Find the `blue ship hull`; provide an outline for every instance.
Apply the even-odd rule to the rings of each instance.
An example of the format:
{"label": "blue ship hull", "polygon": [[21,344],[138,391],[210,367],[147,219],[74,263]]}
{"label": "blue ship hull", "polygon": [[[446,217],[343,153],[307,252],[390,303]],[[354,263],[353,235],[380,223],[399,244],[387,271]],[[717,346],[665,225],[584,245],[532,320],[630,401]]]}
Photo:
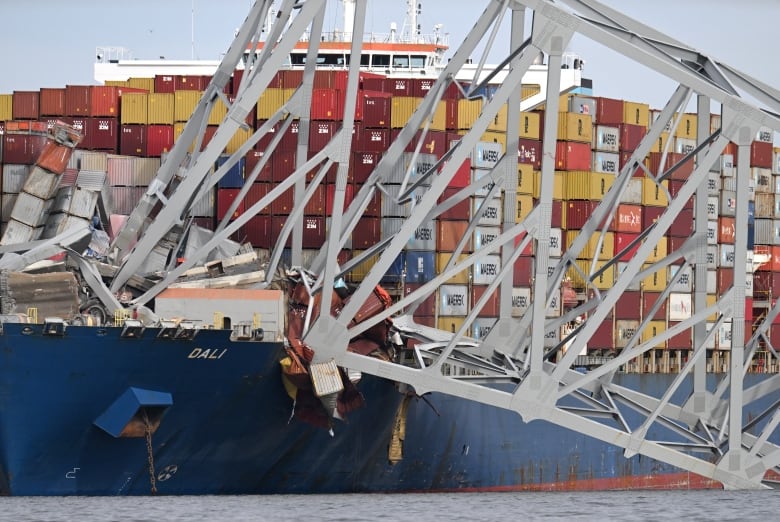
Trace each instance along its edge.
{"label": "blue ship hull", "polygon": [[[120,337],[121,328],[69,327],[64,336],[41,335],[41,325],[4,324],[0,344],[0,493],[6,495],[142,495],[151,493],[150,463],[154,469],[154,485],[158,494],[340,493],[344,492],[557,489],[610,489],[628,487],[718,487],[714,484],[645,457],[623,458],[622,450],[540,421],[524,424],[518,414],[438,394],[409,400],[401,461],[390,465],[387,451],[403,396],[390,381],[365,375],[360,387],[367,405],[349,414],[348,422],[335,424],[334,435],[291,418],[293,403],[284,390],[279,369],[280,343],[230,341],[226,331],[201,330],[194,340],[157,339],[157,329],[147,329],[140,339]],[[110,422],[129,415],[123,401],[131,389],[156,396],[170,397],[170,402],[156,408],[162,413],[152,438],[151,462],[145,437],[118,437]],[[662,392],[674,375],[625,375],[621,378],[653,395]]]}

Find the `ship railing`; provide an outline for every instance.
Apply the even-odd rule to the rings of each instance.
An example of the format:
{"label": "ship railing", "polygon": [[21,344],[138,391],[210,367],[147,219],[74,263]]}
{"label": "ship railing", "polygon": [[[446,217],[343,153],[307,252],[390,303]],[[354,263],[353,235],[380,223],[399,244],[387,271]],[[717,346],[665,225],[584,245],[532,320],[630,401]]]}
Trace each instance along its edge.
{"label": "ship railing", "polygon": [[[445,33],[440,33],[405,35],[391,32],[387,33],[368,32],[363,34],[362,42],[379,43],[425,44],[432,45],[449,46],[449,34]],[[321,42],[351,42],[353,33],[344,31],[336,30],[321,32]],[[300,40],[306,42],[310,41],[310,37],[309,33],[305,33]]]}

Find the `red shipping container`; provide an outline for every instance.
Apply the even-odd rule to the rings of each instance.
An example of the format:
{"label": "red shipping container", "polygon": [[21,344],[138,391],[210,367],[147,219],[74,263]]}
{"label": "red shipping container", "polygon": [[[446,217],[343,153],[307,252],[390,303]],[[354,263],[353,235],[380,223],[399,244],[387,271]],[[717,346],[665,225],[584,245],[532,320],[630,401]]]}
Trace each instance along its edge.
{"label": "red shipping container", "polygon": [[[461,201],[439,215],[439,220],[454,220],[459,221],[463,220],[468,221],[470,218],[470,198],[466,197]],[[439,198],[438,203],[445,201],[458,193],[462,189],[451,187],[447,187],[443,192],[441,197]]]}
{"label": "red shipping container", "polygon": [[355,183],[361,184],[366,182],[369,176],[377,166],[381,158],[381,152],[353,152],[351,158],[351,163],[352,177]]}
{"label": "red shipping container", "polygon": [[753,141],[750,148],[751,154],[750,163],[750,167],[772,168],[773,143],[762,142],[758,141]]}
{"label": "red shipping container", "polygon": [[773,296],[780,295],[780,272],[766,271],[759,270],[753,273],[753,293],[755,298],[759,300],[767,300]]}
{"label": "red shipping container", "polygon": [[302,248],[309,249],[317,249],[321,248],[325,241],[325,218],[321,216],[303,216],[303,227]]}
{"label": "red shipping container", "polygon": [[[523,250],[520,254],[520,256],[533,256],[534,242],[530,241]],[[516,250],[523,241],[526,235],[526,232],[520,232],[514,239],[514,246]],[[562,245],[562,250],[565,251],[565,245],[566,244]]]}
{"label": "red shipping container", "polygon": [[[436,225],[437,226],[436,243],[436,252],[454,252],[460,240],[465,234],[469,223],[468,221],[444,220],[439,220]],[[471,237],[469,237],[466,242],[464,247],[462,253],[471,253]]]}
{"label": "red shipping container", "polygon": [[619,126],[620,130],[620,150],[622,151],[631,152],[635,150],[648,131],[643,125],[626,124],[624,123]]}
{"label": "red shipping container", "polygon": [[[479,317],[497,317],[499,313],[499,295],[496,288],[489,297],[484,305],[477,315]],[[487,290],[488,286],[484,285],[478,285],[472,285],[471,298],[472,307],[480,300]]]}
{"label": "red shipping container", "polygon": [[621,294],[614,306],[614,317],[619,320],[639,320],[641,311],[641,291],[628,291],[628,290]]}
{"label": "red shipping container", "polygon": [[173,81],[174,91],[185,90],[203,91],[205,89],[204,82],[204,77],[199,75],[173,75]]}
{"label": "red shipping container", "polygon": [[556,143],[556,170],[587,171],[591,169],[591,151],[589,143],[558,141]]}
{"label": "red shipping container", "polygon": [[672,223],[666,234],[671,237],[690,237],[694,231],[694,217],[692,209],[683,209]]}
{"label": "red shipping container", "polygon": [[203,138],[201,144],[201,151],[205,150],[207,146],[216,133],[219,126],[217,125],[207,125],[204,131]]}
{"label": "red shipping container", "polygon": [[[334,207],[335,185],[326,185],[326,216],[333,216]],[[345,188],[344,201],[344,209],[348,208],[352,201],[354,192],[354,186],[348,183]]]}
{"label": "red shipping container", "polygon": [[[51,172],[59,174],[65,171],[73,150],[72,148],[61,144],[53,140],[47,140],[42,151],[37,158],[35,164],[42,168]],[[60,184],[63,184],[61,179]]]}
{"label": "red shipping container", "polygon": [[270,248],[274,246],[271,242],[271,218],[267,215],[258,215],[250,218],[243,228],[246,235],[246,239],[256,248]]}
{"label": "red shipping container", "polygon": [[86,134],[89,138],[89,150],[95,150],[117,152],[119,141],[119,120],[116,118],[86,118]]}
{"label": "red shipping container", "polygon": [[[375,190],[363,214],[364,216],[371,217],[381,217],[381,203],[382,193]],[[355,184],[353,190],[356,195],[362,188],[362,184]]]}
{"label": "red shipping container", "polygon": [[276,86],[280,88],[297,88],[302,82],[303,74],[303,70],[283,70],[277,72],[270,86]]}
{"label": "red shipping container", "polygon": [[[422,130],[418,130],[413,138],[406,144],[405,152],[414,152],[419,141],[423,142],[420,148],[420,153],[433,154],[438,158],[444,155],[451,145],[453,141],[458,141],[460,136],[452,135],[443,131],[429,130],[423,139]],[[401,129],[392,129],[391,134],[391,141],[395,141],[400,133]],[[455,140],[452,139],[453,136],[458,136]]]}
{"label": "red shipping container", "polygon": [[277,151],[273,153],[271,158],[272,166],[272,180],[275,182],[279,182],[288,178],[295,170],[296,160],[296,156],[294,152],[281,151]]}
{"label": "red shipping container", "polygon": [[272,201],[270,208],[271,214],[275,216],[288,216],[294,207],[294,187],[290,187]]}
{"label": "red shipping container", "polygon": [[379,92],[387,92],[384,90],[386,86],[385,77],[365,77],[362,82],[362,89],[366,91]]}
{"label": "red shipping container", "polygon": [[312,121],[309,130],[309,152],[319,152],[334,138],[338,129],[338,124],[334,121]]}
{"label": "red shipping container", "polygon": [[123,155],[147,157],[147,131],[145,125],[121,125],[120,132],[120,136],[119,153]]}
{"label": "red shipping container", "polygon": [[773,271],[780,272],[780,246],[771,246],[768,253],[772,254],[769,263],[761,266],[761,270],[769,270]]}
{"label": "red shipping container", "polygon": [[[266,196],[275,185],[268,183],[261,183],[255,182],[250,187],[245,198],[245,208],[248,210]],[[256,212],[257,215],[270,215],[270,204],[266,203],[266,206],[262,208],[259,212]]]}
{"label": "red shipping container", "polygon": [[93,86],[90,90],[90,106],[89,115],[94,117],[103,116],[119,117],[119,98],[120,92],[118,86]]}
{"label": "red shipping container", "polygon": [[734,244],[735,240],[736,227],[735,226],[735,218],[733,217],[720,216],[718,219],[718,243]]}
{"label": "red shipping container", "polygon": [[[642,318],[645,318],[649,315],[652,308],[661,296],[661,292],[642,291]],[[659,308],[652,317],[652,320],[667,320],[667,302],[665,299]]]}
{"label": "red shipping container", "polygon": [[395,97],[406,97],[413,96],[412,89],[412,83],[411,79],[397,78],[386,78],[384,81],[385,83],[383,91],[388,93]]}
{"label": "red shipping container", "polygon": [[611,229],[618,232],[640,233],[642,230],[642,220],[643,208],[641,205],[627,204],[619,204]]}
{"label": "red shipping container", "polygon": [[[299,128],[299,121],[297,120],[291,122],[289,126],[284,133],[277,148],[277,152],[282,151],[296,152],[298,144]],[[313,128],[310,132],[313,132]]]}
{"label": "red shipping container", "polygon": [[34,120],[40,118],[40,91],[14,91],[12,97],[12,118],[22,120]]}
{"label": "red shipping container", "polygon": [[326,192],[325,185],[320,184],[314,188],[312,196],[306,204],[304,210],[304,214],[308,216],[323,216],[325,212],[326,204],[325,206],[326,196]]}
{"label": "red shipping container", "polygon": [[730,267],[718,267],[716,270],[716,286],[718,295],[721,295],[733,286],[734,280],[734,269]]}
{"label": "red shipping container", "polygon": [[411,80],[411,96],[418,97],[423,97],[427,95],[435,82],[435,80],[431,79],[424,79],[418,78]]}
{"label": "red shipping container", "polygon": [[[552,227],[560,228],[562,227],[563,211],[563,201],[552,199],[551,214],[551,219],[550,223]],[[534,200],[534,205],[538,204],[538,200]]]}
{"label": "red shipping container", "polygon": [[609,319],[603,321],[596,329],[588,342],[588,348],[589,352],[596,350],[609,350],[614,351],[614,324],[613,320]]}
{"label": "red shipping container", "polygon": [[65,88],[40,88],[40,108],[39,110],[40,116],[65,116]]}
{"label": "red shipping container", "polygon": [[174,143],[174,130],[172,125],[164,125],[156,124],[147,126],[147,153],[148,157],[161,157],[163,153],[169,152],[172,148]]}
{"label": "red shipping container", "polygon": [[[222,220],[225,216],[230,207],[237,198],[241,189],[233,188],[217,188],[216,207],[217,212],[216,214],[217,220]],[[230,219],[234,219],[238,217],[244,212],[245,202],[241,201],[232,215]]]}
{"label": "red shipping container", "polygon": [[596,122],[600,125],[607,125],[618,126],[623,124],[623,100],[600,97],[595,97],[596,105],[596,114],[594,120]]}
{"label": "red shipping container", "polygon": [[567,230],[578,230],[582,228],[593,213],[599,203],[598,201],[576,200],[568,200],[566,204],[565,222],[562,227]]}
{"label": "red shipping container", "polygon": [[389,94],[377,92],[367,92],[363,94],[363,124],[369,129],[390,129],[390,109],[392,106],[392,99]]}
{"label": "red shipping container", "polygon": [[[414,316],[431,316],[435,315],[435,293],[432,293],[419,302],[414,312]],[[404,297],[408,296],[423,286],[423,283],[408,283],[404,285],[403,293],[404,291]]]}
{"label": "red shipping container", "polygon": [[364,218],[359,220],[352,233],[352,247],[355,249],[365,249],[379,242],[381,238],[381,218]]}
{"label": "red shipping container", "polygon": [[3,163],[8,164],[25,164],[29,165],[33,164],[43,150],[48,139],[45,135],[33,134],[8,134],[2,135],[3,143]]}
{"label": "red shipping container", "polygon": [[364,152],[369,152],[382,153],[388,149],[391,144],[391,133],[390,129],[366,128],[355,136],[358,146],[356,150]]}
{"label": "red shipping container", "polygon": [[156,75],[154,81],[154,93],[175,93],[175,85],[176,83],[174,75]]}
{"label": "red shipping container", "polygon": [[[675,335],[668,339],[667,344],[668,349],[675,350],[690,350],[692,345],[692,332],[690,328],[688,328]],[[670,321],[668,325],[670,329],[679,324],[678,322],[672,322]]]}
{"label": "red shipping container", "polygon": [[470,184],[471,170],[471,163],[470,158],[466,158],[459,168],[456,171],[454,175],[448,184],[448,188],[455,188],[459,189],[467,186]]}
{"label": "red shipping container", "polygon": [[[522,138],[519,139],[518,163],[524,163],[533,165],[534,170],[541,170],[542,146],[541,141]],[[590,165],[589,163],[586,170],[590,170]],[[588,150],[588,156],[590,159],[590,150]]]}
{"label": "red shipping container", "polygon": [[[263,157],[265,153],[255,150],[250,150],[245,157],[245,166],[246,178],[249,179],[251,173]],[[270,157],[253,181],[257,182],[269,182],[273,181],[272,172],[272,161]]]}
{"label": "red shipping container", "polygon": [[[269,247],[272,248],[276,246],[280,242],[282,229],[288,218],[288,216],[272,216],[270,220],[269,237],[270,235]],[[291,245],[292,232],[288,235],[284,245],[286,247],[290,247]]]}
{"label": "red shipping container", "polygon": [[317,120],[338,121],[343,119],[344,115],[344,93],[334,89],[318,89],[314,88],[312,93],[312,97],[310,111],[310,116],[312,120]]}
{"label": "red shipping container", "polygon": [[[616,256],[626,248],[637,238],[639,234],[623,232],[616,232],[614,235],[614,251]],[[619,257],[619,261],[628,261],[633,258],[641,244],[641,242],[637,242],[633,247],[629,249],[626,253]]]}
{"label": "red shipping container", "polygon": [[645,206],[643,210],[642,223],[642,228],[644,229],[649,228],[652,224],[656,222],[666,209],[663,207],[655,207]]}
{"label": "red shipping container", "polygon": [[534,275],[534,257],[530,256],[519,256],[515,262],[513,268],[513,284],[519,286],[526,287],[530,286]]}
{"label": "red shipping container", "polygon": [[[665,172],[682,161],[684,154],[673,152],[667,152],[665,163],[661,164],[663,153],[659,152],[651,152],[649,155],[649,166],[650,172],[657,176],[661,173]],[[687,180],[692,173],[694,168],[694,163],[692,159],[677,166],[670,176],[670,180]]]}
{"label": "red shipping container", "polygon": [[72,85],[65,86],[65,115],[73,117],[84,117],[89,116],[90,112],[91,96],[91,92],[92,86]]}

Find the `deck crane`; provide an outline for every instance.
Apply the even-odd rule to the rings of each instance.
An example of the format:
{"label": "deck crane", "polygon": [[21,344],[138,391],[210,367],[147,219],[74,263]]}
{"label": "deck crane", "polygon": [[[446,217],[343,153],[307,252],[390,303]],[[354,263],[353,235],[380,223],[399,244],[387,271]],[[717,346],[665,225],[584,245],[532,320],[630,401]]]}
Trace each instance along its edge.
{"label": "deck crane", "polygon": [[[295,187],[295,206],[271,255],[269,273],[275,272],[286,237],[292,237],[292,262],[300,264],[303,206],[332,164],[337,167],[334,211],[325,244],[309,269],[319,276],[312,290],[322,292],[322,310],[328,310],[335,281],[342,275],[376,253],[378,259],[338,317],[322,314],[308,329],[305,340],[315,350],[315,363],[328,362],[409,384],[418,394],[436,391],[516,412],[527,422],[540,419],[616,445],[628,456],[641,454],[721,482],[727,488],[761,489],[766,470],[778,470],[780,449],[769,440],[780,421],[779,398],[780,376],[771,377],[747,389],[742,379],[769,327],[780,311],[780,300],[770,307],[753,335],[745,335],[746,271],[735,269],[733,284],[711,304],[706,300],[706,184],[709,170],[730,140],[738,146],[734,267],[746,266],[750,143],[761,126],[780,131],[780,91],[594,0],[490,0],[422,103],[344,212],[345,189],[360,62],[352,60],[345,96],[343,126],[328,145],[308,159],[306,154],[314,69],[326,5],[325,0],[284,0],[268,35],[260,34],[273,1],[256,1],[183,132],[152,185],[113,244],[113,257],[120,266],[110,288],[116,293],[149,259],[148,254],[165,241],[175,246],[186,228],[188,207],[217,183],[221,176],[277,123],[283,130],[295,118],[300,124],[296,172],[233,221],[223,223],[205,245],[134,302],[143,304],[288,188]],[[575,33],[587,37],[648,67],[679,84],[581,231],[556,264],[549,255],[561,58]],[[504,154],[490,172],[494,191],[504,190],[504,230],[492,244],[461,259],[456,256],[435,278],[369,321],[352,325],[357,308],[385,273],[418,225],[481,189],[484,178],[440,203],[444,189],[503,105],[508,104],[507,151],[517,150],[520,103],[521,78],[542,51],[548,59],[541,179],[538,202],[525,220],[515,223],[517,174],[515,153]],[[439,163],[423,174],[407,172],[397,202],[413,201],[399,233],[342,266],[336,258],[374,193],[381,190],[408,146],[414,147],[416,131],[425,128],[445,90],[480,46],[494,47],[497,26],[506,17],[511,25],[511,42],[499,69],[505,69],[505,78],[470,129]],[[628,286],[673,264],[689,266],[694,279],[693,315],[667,330],[651,335],[646,320],[619,355],[584,373],[574,369],[578,354]],[[486,298],[480,299],[457,332],[445,332],[418,325],[402,311],[433,293],[447,280],[490,256],[501,256],[501,270],[484,295],[499,292],[500,318],[483,340],[466,336]],[[606,232],[599,224],[610,221],[633,176],[641,176],[669,198],[663,214],[632,245],[638,249],[609,289],[597,289],[592,283],[599,274],[617,264],[618,258],[584,268],[574,262],[591,237]],[[210,170],[294,46],[302,37],[310,43],[302,84],[289,101],[215,172]],[[611,382],[618,368],[648,353],[654,345],[684,331],[693,332],[693,349],[675,381],[662,397],[651,397]],[[389,317],[401,329],[417,339],[415,365],[403,365],[364,357],[345,350],[350,337]],[[667,126],[674,126],[694,94],[698,113],[697,147],[665,172],[649,172],[642,160]],[[535,250],[532,303],[522,317],[511,317],[512,265],[528,244]],[[729,320],[732,334],[731,365],[715,387],[707,386],[705,364],[707,342]],[[653,250],[691,197],[696,201],[695,232],[678,250],[651,261]],[[557,318],[547,312],[566,272],[576,266],[593,297]],[[260,51],[249,55],[236,99],[227,100],[222,90],[248,48]],[[201,149],[206,121],[218,99],[229,108],[212,139]],[[663,183],[675,169],[692,160],[697,163],[686,183],[673,196]],[[743,405],[765,396],[775,397],[774,406],[746,425],[742,417]],[[545,337],[578,316],[586,318],[572,336],[550,346]],[[364,34],[366,2],[355,2],[353,35]],[[657,423],[669,428],[670,440],[648,440],[648,427]],[[709,126],[711,101],[722,105],[721,125],[711,133]],[[621,413],[625,407],[643,414],[643,424],[627,426]],[[681,401],[674,395],[686,380],[693,390]],[[565,341],[571,343],[564,356],[550,357]],[[360,55],[361,41],[353,40],[351,55]],[[472,97],[482,85],[477,81],[465,90]],[[265,148],[267,157],[274,153],[278,137]],[[680,274],[678,270],[662,295],[666,296]],[[533,16],[530,33],[524,30],[526,16]],[[258,46],[262,36],[274,45]],[[258,173],[258,167],[246,176],[251,181]]]}

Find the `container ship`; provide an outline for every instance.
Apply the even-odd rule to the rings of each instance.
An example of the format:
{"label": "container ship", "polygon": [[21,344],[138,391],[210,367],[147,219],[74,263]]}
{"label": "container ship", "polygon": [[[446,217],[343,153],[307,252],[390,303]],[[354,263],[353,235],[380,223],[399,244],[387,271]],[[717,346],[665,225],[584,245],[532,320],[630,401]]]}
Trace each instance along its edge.
{"label": "container ship", "polygon": [[[756,336],[744,372],[745,405],[737,424],[714,405],[742,361],[732,360],[732,331],[744,331],[708,307],[706,346],[697,349],[693,327],[697,272],[684,258],[662,264],[696,232],[692,197],[643,262],[642,271],[611,305],[594,308],[639,254],[643,241],[693,174],[698,132],[718,133],[721,117],[680,112],[640,159],[646,172],[670,172],[661,182],[640,172],[631,178],[599,235],[590,222],[663,113],[642,102],[596,96],[577,56],[564,56],[550,88],[544,54],[529,67],[515,98],[497,109],[463,159],[447,167],[512,73],[510,66],[484,72],[469,60],[432,105],[424,104],[447,70],[443,35],[371,35],[363,49],[357,82],[349,73],[352,42],[344,31],[292,41],[265,81],[259,69],[270,57],[252,35],[273,12],[269,1],[256,3],[225,60],[192,74],[194,64],[126,62],[99,51],[95,71],[101,85],[71,85],[0,94],[2,184],[0,424],[0,495],[127,495],[654,489],[756,487],[777,482],[777,466],[752,469],[751,480],[733,482],[710,470],[728,454],[727,431],[743,426],[753,459],[780,442],[776,433],[779,318],[762,327],[778,296],[780,163],[772,128],[762,127],[746,148],[728,142],[706,178],[706,307],[731,291],[736,274],[746,281],[744,328],[746,342]],[[492,393],[512,393],[522,382],[531,352],[481,351],[504,322],[543,329],[544,366],[549,371],[577,350],[561,386],[604,369],[603,391],[585,385],[556,404],[570,414],[587,404],[599,427],[632,433],[681,449],[680,466],[663,456],[606,442],[591,425],[571,430],[542,416],[485,403]],[[378,365],[375,373],[317,357],[316,323],[354,311],[345,335],[334,329],[333,342]],[[487,383],[484,394],[429,390],[382,368],[419,369],[439,360],[445,377]],[[530,220],[545,197],[550,200],[549,243],[528,242],[529,232],[516,235],[510,270],[492,247],[512,225]],[[650,398],[671,407],[700,394],[702,381],[716,414],[687,425],[668,410],[649,422]],[[749,150],[750,186],[746,257],[739,254],[737,163],[737,150]],[[433,206],[391,260],[384,253],[436,187],[433,173],[454,170]],[[553,175],[543,179],[545,111],[557,110]],[[310,163],[342,134],[346,122],[352,125],[341,162]],[[556,284],[534,321],[540,256]],[[508,155],[507,144],[517,147],[516,182],[509,186],[494,174]],[[320,43],[316,71],[305,67],[312,41]],[[454,273],[451,267],[489,249],[479,260]],[[248,111],[241,103],[264,80]],[[362,200],[359,218],[341,211]],[[703,455],[703,468],[688,464],[687,455]],[[350,218],[355,226],[345,236],[338,233]],[[355,2],[345,2],[351,28]],[[425,125],[414,118],[430,106]],[[548,88],[561,97],[554,104],[547,97]]]}

